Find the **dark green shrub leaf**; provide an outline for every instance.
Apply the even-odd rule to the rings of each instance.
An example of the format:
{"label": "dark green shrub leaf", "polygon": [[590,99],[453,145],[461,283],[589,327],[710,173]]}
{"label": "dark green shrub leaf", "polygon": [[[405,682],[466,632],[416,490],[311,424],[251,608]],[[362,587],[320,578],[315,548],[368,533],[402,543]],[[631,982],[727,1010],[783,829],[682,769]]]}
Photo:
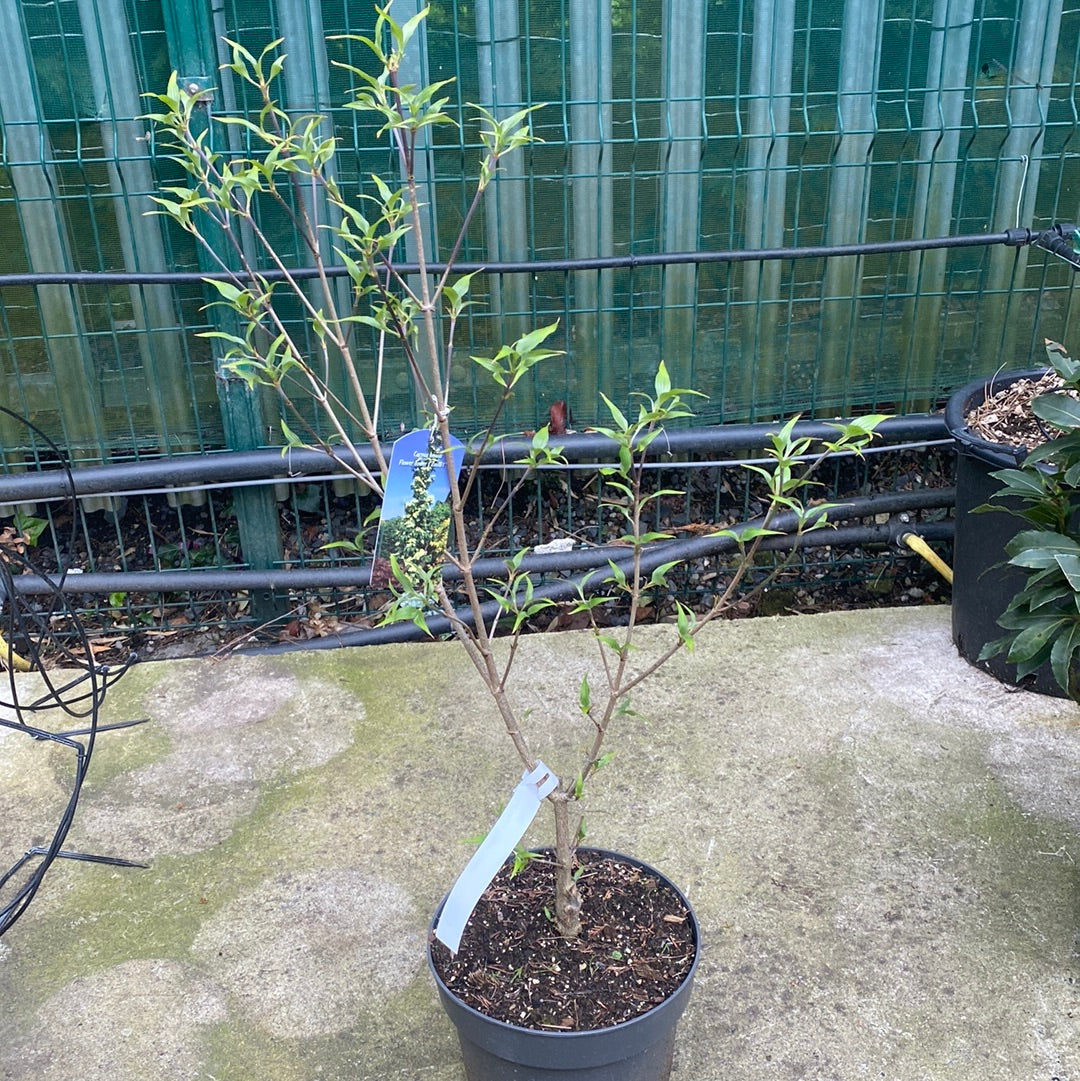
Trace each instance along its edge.
{"label": "dark green shrub leaf", "polygon": [[1064,574],[1071,588],[1075,591],[1080,590],[1080,554],[1063,552],[1056,555],[1056,561]]}
{"label": "dark green shrub leaf", "polygon": [[1036,530],[1029,530],[1018,533],[1006,546],[1006,550],[1010,557],[1010,563],[1016,566],[1034,569],[1043,569],[1055,566],[1058,554],[1073,554],[1080,555],[1080,544],[1064,535],[1048,531]]}
{"label": "dark green shrub leaf", "polygon": [[1074,659],[1080,647],[1080,623],[1075,622],[1055,639],[1051,649],[1050,660],[1052,672],[1057,683],[1067,694],[1071,694],[1070,677]]}
{"label": "dark green shrub leaf", "polygon": [[1031,404],[1032,413],[1058,428],[1068,431],[1080,427],[1080,401],[1065,392],[1053,392],[1036,397]]}
{"label": "dark green shrub leaf", "polygon": [[1020,665],[1038,658],[1038,664],[1043,662],[1053,636],[1067,623],[1063,616],[1058,618],[1034,619],[1016,635],[1008,654],[1008,660],[1012,663]]}

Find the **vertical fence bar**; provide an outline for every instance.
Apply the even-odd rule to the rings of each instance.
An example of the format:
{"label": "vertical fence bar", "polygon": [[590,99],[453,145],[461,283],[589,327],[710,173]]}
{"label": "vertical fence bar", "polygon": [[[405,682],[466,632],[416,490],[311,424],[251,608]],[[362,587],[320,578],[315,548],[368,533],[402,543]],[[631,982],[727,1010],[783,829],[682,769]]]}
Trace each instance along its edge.
{"label": "vertical fence bar", "polygon": [[[919,158],[911,232],[912,237],[946,236],[952,230],[960,138],[966,90],[970,72],[970,49],[975,0],[934,0],[919,148]],[[913,252],[908,269],[909,290],[913,296],[905,322],[906,394],[914,393],[924,407],[929,401],[943,336],[942,316],[948,252],[943,251]]]}
{"label": "vertical fence bar", "polygon": [[[825,236],[827,244],[857,243],[866,240],[866,221],[871,179],[871,154],[876,125],[876,104],[885,0],[846,0],[844,11],[841,41],[839,88],[837,106],[839,136],[832,162]],[[862,260],[854,256],[827,260],[823,289],[822,331],[823,349],[820,383],[828,404],[847,409],[853,362],[857,353],[857,329]]]}
{"label": "vertical fence bar", "polygon": [[[138,82],[123,0],[79,0],[79,11],[114,202],[120,244],[125,266],[129,271],[162,272],[169,270],[159,216],[147,216],[148,194],[155,189],[144,120],[137,119],[145,110]],[[182,332],[170,286],[130,286],[129,292],[144,372],[144,387],[163,452],[186,452],[198,446],[195,417],[180,336]]]}
{"label": "vertical fence bar", "polygon": [[[330,106],[330,77],[321,7],[319,3],[310,4],[305,0],[276,0],[279,28],[289,60],[284,69],[285,86],[289,112],[292,116],[318,114],[327,116]],[[318,255],[326,267],[336,263],[332,230],[340,225],[341,216],[322,190],[305,185],[300,193],[304,211],[317,235]],[[351,307],[351,288],[348,279],[333,279],[334,304],[340,314],[347,314]],[[331,138],[334,134],[332,122],[326,118],[317,130],[319,139]],[[332,160],[325,167],[325,175],[335,183],[338,177]],[[298,255],[306,263],[313,254],[305,251]],[[345,392],[343,379],[335,390]],[[317,304],[323,304],[320,294]]]}
{"label": "vertical fence bar", "polygon": [[[411,231],[405,237],[406,260],[417,263],[420,243],[429,262],[438,260],[440,251],[437,222],[438,218],[433,133],[431,126],[422,128],[417,135],[413,163],[413,176],[422,201],[420,209],[420,236]],[[407,47],[401,62],[400,77],[403,85],[425,86],[430,82],[428,53],[427,20],[422,20]],[[430,355],[430,348],[425,336],[420,334],[415,345],[418,359],[424,371],[431,371],[433,359]],[[425,7],[424,0],[403,0],[404,9],[399,20],[403,23]],[[419,277],[409,278],[409,285],[419,296]],[[429,402],[417,401],[417,408],[421,415],[431,407]]]}
{"label": "vertical fence bar", "polygon": [[[705,61],[707,17],[707,0],[665,0],[663,19],[663,93],[666,122],[661,139],[662,170],[661,205],[663,250],[669,252],[697,251],[700,241],[700,173],[704,136]],[[663,275],[663,299],[661,354],[685,385],[691,385],[695,328],[696,266],[666,266]]]}
{"label": "vertical fence bar", "polygon": [[[293,118],[309,115],[328,117],[330,106],[330,68],[320,3],[309,4],[306,0],[276,0],[278,27],[288,61],[283,70],[288,111]],[[327,268],[338,262],[335,252],[334,230],[341,225],[341,214],[320,186],[304,184],[298,186],[297,198],[316,238],[316,251],[309,251],[301,244],[297,257],[302,264],[314,264],[315,254]],[[336,363],[329,371],[329,386],[342,401],[353,402],[353,393],[342,356],[327,339],[324,343],[331,351],[331,357]],[[352,286],[348,278],[330,278],[330,297],[338,316],[348,315],[352,307]],[[306,287],[307,295],[317,309],[326,306],[322,283],[313,280]],[[333,121],[327,118],[318,127],[318,139],[334,137]],[[324,165],[325,176],[336,184],[338,177],[334,159]]]}
{"label": "vertical fence bar", "polygon": [[[0,5],[0,33],[5,44],[5,56],[0,65],[0,115],[3,121],[4,160],[15,194],[29,269],[36,273],[60,272],[75,269],[59,200],[60,188],[30,53],[29,39],[20,17],[20,4],[4,3]],[[36,292],[45,346],[66,446],[76,457],[107,458],[107,442],[98,398],[93,391],[98,384],[76,295],[68,285],[40,286]],[[87,507],[104,505],[99,500]]]}
{"label": "vertical fence bar", "polygon": [[[213,37],[214,22],[206,0],[162,0],[170,59],[182,86],[207,88],[216,85],[216,50]],[[276,504],[272,490],[264,486],[236,488],[233,496],[243,556],[248,565],[256,569],[269,568],[282,559],[283,549]],[[217,339],[213,339],[218,373],[217,383],[225,437],[230,449],[245,450],[257,448],[269,441],[259,393],[239,379],[227,376],[220,369],[221,356]],[[270,590],[252,592],[251,608],[254,618],[261,623],[271,622],[283,611],[283,602]],[[210,123],[213,98],[205,94],[197,116],[210,146],[219,138],[226,153],[229,143]],[[235,257],[222,243],[221,256],[229,264]],[[200,260],[208,259],[200,247]],[[207,268],[217,269],[209,262]]]}
{"label": "vertical fence bar", "polygon": [[[498,118],[504,118],[523,107],[518,0],[479,0],[475,5],[480,103]],[[529,259],[527,191],[524,154],[510,154],[502,162],[484,206],[487,255],[490,260],[515,261]],[[492,288],[492,309],[501,342],[515,341],[525,330],[530,309],[529,279],[526,275],[508,275]]]}
{"label": "vertical fence bar", "polygon": [[[747,248],[781,248],[784,239],[795,15],[795,0],[755,0],[754,13],[746,176],[745,244]],[[783,265],[777,261],[746,263],[743,272],[743,298],[746,303],[742,325],[742,344],[739,389],[753,419],[759,388],[773,386],[779,377],[780,359],[777,350],[776,304],[779,300]]]}
{"label": "vertical fence bar", "polygon": [[[612,122],[612,21],[611,0],[572,0],[570,7],[571,122],[573,186],[572,191],[573,225],[572,247],[574,258],[603,257],[613,253]],[[598,390],[600,364],[611,364],[614,296],[614,277],[611,271],[577,273],[573,280],[574,300],[573,350],[579,394],[591,401]]]}
{"label": "vertical fence bar", "polygon": [[[1006,74],[1005,101],[1008,130],[998,157],[997,181],[991,227],[995,231],[1034,221],[1049,98],[1063,7],[1062,0],[1024,0],[1020,12],[1013,51]],[[1027,357],[1016,357],[1016,322],[1014,318],[1027,263],[1028,248],[1010,250],[1003,248],[991,250],[986,285],[989,297],[982,301],[986,306],[979,338],[979,353],[984,366],[1024,367]]]}

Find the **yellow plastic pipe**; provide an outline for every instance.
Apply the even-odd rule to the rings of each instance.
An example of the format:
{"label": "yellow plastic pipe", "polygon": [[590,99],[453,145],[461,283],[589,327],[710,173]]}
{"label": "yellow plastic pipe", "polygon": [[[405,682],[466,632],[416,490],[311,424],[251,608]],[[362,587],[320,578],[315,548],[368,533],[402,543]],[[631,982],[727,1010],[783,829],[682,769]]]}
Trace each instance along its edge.
{"label": "yellow plastic pipe", "polygon": [[31,671],[31,663],[13,650],[0,633],[0,663],[4,664],[8,667],[16,671],[27,672]]}
{"label": "yellow plastic pipe", "polygon": [[906,533],[901,537],[901,541],[931,564],[951,585],[953,581],[953,570],[930,547],[923,538],[913,533]]}

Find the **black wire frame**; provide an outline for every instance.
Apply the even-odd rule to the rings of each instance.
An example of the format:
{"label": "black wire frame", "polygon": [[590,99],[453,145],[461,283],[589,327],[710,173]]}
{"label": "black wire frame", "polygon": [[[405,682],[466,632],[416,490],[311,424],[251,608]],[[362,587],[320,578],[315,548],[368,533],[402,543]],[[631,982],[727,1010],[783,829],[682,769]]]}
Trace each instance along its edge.
{"label": "black wire frame", "polygon": [[[6,691],[0,691],[0,726],[35,740],[66,748],[74,757],[69,796],[49,843],[30,846],[0,877],[0,937],[10,928],[30,905],[52,863],[59,858],[128,867],[147,866],[130,860],[67,850],[63,845],[70,831],[98,734],[143,723],[143,719],[103,725],[98,722],[107,691],[138,658],[134,653],[121,665],[108,666],[95,663],[88,634],[63,589],[66,570],[51,578],[35,566],[23,545],[0,545],[0,662],[7,674]],[[29,420],[1,405],[0,411],[27,427],[48,444],[62,464],[67,494],[74,512],[75,485],[67,459],[57,446]],[[34,697],[27,697],[26,681],[18,680],[15,656],[26,660],[42,682]],[[15,580],[30,574],[49,585],[44,597],[27,598],[17,589]],[[57,732],[35,722],[39,715],[59,710],[76,723],[72,728]],[[53,671],[43,663],[46,657],[63,674],[63,680],[54,679]]]}

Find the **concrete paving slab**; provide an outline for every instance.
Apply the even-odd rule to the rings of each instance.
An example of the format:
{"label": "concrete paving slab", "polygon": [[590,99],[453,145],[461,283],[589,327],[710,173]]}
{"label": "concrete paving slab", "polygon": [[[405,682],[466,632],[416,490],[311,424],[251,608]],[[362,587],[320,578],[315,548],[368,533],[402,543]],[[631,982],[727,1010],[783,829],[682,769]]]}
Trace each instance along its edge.
{"label": "concrete paving slab", "polygon": [[[960,661],[950,643],[946,607],[738,621],[709,628],[693,655],[679,657],[634,699],[640,713],[612,737],[617,762],[596,779],[588,817],[589,841],[652,861],[687,889],[701,919],[704,953],[694,996],[679,1033],[675,1081],[886,1078],[901,1081],[1080,1081],[1080,709],[1071,703],[1012,691]],[[465,840],[489,827],[521,771],[459,648],[450,643],[146,664],[131,671],[108,698],[106,721],[148,716],[151,724],[101,737],[69,845],[152,862],[147,871],[61,862],[50,871],[38,899],[0,943],[0,1077],[8,1081],[124,1081],[135,1079],[461,1081],[456,1045],[421,960],[428,916],[471,852]],[[522,643],[522,703],[532,707],[540,755],[557,770],[584,739],[575,703],[582,674],[596,668],[585,634],[537,636]],[[0,864],[48,834],[69,764],[47,747],[0,730]],[[665,631],[650,627],[640,636],[648,655]],[[541,820],[530,840],[548,839]]]}

